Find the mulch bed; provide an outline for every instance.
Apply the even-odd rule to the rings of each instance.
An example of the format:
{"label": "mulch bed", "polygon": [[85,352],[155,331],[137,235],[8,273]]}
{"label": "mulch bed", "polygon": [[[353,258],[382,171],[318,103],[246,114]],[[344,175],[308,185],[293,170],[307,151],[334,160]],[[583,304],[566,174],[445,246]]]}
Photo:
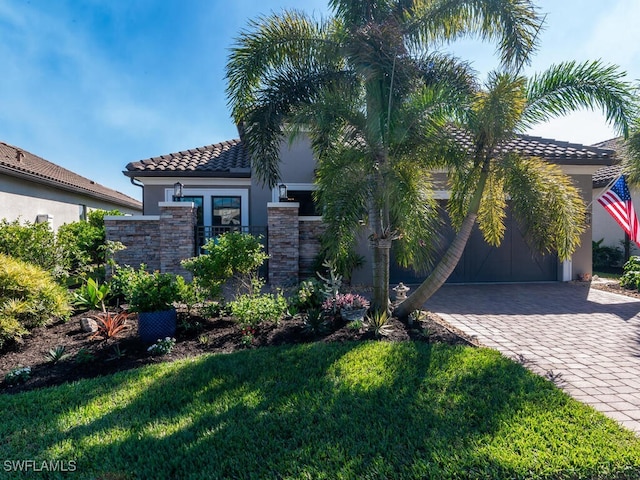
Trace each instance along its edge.
{"label": "mulch bed", "polygon": [[[306,343],[315,341],[332,342],[376,340],[373,333],[365,329],[355,330],[348,328],[344,321],[337,319],[330,324],[329,332],[319,337],[305,332],[303,321],[296,317],[283,320],[277,325],[265,323],[258,327],[250,344],[243,341],[243,333],[238,325],[229,317],[205,318],[179,313],[176,344],[170,354],[163,356],[151,356],[147,350],[148,346],[137,338],[137,322],[134,316],[128,323],[128,328],[115,338],[107,340],[92,338],[92,334],[83,332],[80,326],[80,319],[99,312],[86,312],[73,317],[67,322],[60,321],[48,326],[34,329],[22,342],[9,345],[0,351],[0,380],[15,367],[31,366],[31,377],[24,383],[11,385],[4,381],[0,382],[0,393],[15,393],[113,373],[146,365],[193,357],[206,353],[229,353],[241,350],[286,344]],[[381,341],[419,341],[433,343],[477,345],[476,341],[432,313],[428,313],[424,319],[410,326],[393,318],[389,321],[390,331],[377,339]],[[640,299],[640,292],[623,288],[616,282],[592,282],[589,287]],[[61,346],[68,358],[55,363],[47,359],[47,352]]]}
{"label": "mulch bed", "polygon": [[[332,322],[328,332],[322,336],[315,336],[305,332],[303,321],[296,317],[283,320],[277,325],[265,323],[258,327],[250,344],[243,340],[243,333],[238,325],[230,317],[205,318],[179,313],[175,346],[169,355],[153,356],[147,351],[148,345],[141,342],[137,336],[137,322],[135,316],[128,322],[128,328],[115,338],[107,340],[92,338],[92,334],[83,332],[80,325],[80,319],[99,312],[86,312],[71,318],[68,322],[59,321],[49,326],[34,329],[22,342],[7,346],[0,353],[0,381],[11,370],[17,367],[30,366],[32,375],[25,383],[16,384],[0,383],[0,393],[15,393],[113,373],[146,365],[192,357],[206,353],[229,353],[244,349],[286,344],[296,344],[316,341],[335,342],[372,340],[376,338],[373,333],[364,329],[357,330],[349,329],[344,321],[337,319]],[[473,340],[449,325],[435,315],[427,314],[426,318],[410,327],[394,318],[389,321],[390,331],[378,339],[382,341],[418,341],[473,345]],[[47,360],[47,351],[63,346],[68,357],[55,363]]]}

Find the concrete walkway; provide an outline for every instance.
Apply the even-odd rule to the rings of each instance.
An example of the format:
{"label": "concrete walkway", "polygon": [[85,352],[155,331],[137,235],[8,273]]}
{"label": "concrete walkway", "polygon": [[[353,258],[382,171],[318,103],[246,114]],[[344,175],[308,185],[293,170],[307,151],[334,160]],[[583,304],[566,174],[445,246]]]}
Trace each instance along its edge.
{"label": "concrete walkway", "polygon": [[475,336],[481,344],[497,349],[506,356],[522,362],[533,371],[551,379],[573,397],[596,408],[640,435],[640,301],[633,298],[592,289],[588,285],[553,283],[554,284],[445,286],[425,304],[425,309],[437,313],[446,321],[470,335]]}

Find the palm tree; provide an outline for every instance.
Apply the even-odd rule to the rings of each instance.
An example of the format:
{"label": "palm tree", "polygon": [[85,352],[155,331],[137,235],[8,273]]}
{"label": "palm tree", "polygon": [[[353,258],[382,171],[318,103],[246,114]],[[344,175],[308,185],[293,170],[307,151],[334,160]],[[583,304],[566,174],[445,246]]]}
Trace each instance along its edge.
{"label": "palm tree", "polygon": [[[408,299],[397,307],[394,313],[402,319],[418,308],[438,290],[454,270],[462,255],[474,226],[477,222],[485,240],[496,247],[501,243],[505,229],[504,220],[508,197],[517,220],[524,225],[533,248],[543,253],[555,251],[561,260],[567,260],[578,246],[584,229],[585,207],[579,192],[559,168],[539,158],[522,156],[507,146],[518,132],[522,132],[535,124],[580,108],[601,109],[610,123],[626,137],[637,113],[633,87],[623,80],[624,74],[615,67],[596,62],[566,62],[529,79],[512,73],[491,73],[485,87],[475,92],[464,121],[446,131],[440,142],[452,144],[448,152],[452,193],[448,208],[457,235],[433,271]],[[461,148],[461,137],[468,142],[469,148]]]}
{"label": "palm tree", "polygon": [[389,308],[389,248],[395,242],[401,263],[426,268],[430,253],[421,240],[434,235],[435,203],[431,198],[425,146],[444,119],[451,116],[475,88],[469,66],[445,55],[429,54],[427,47],[470,34],[497,41],[502,65],[508,67],[524,63],[533,49],[540,22],[531,0],[329,0],[335,16],[319,23],[300,12],[292,11],[260,18],[240,35],[227,63],[228,92],[233,118],[243,131],[243,138],[251,154],[255,175],[271,188],[279,181],[279,150],[284,135],[308,134],[318,162],[319,197],[336,254],[344,253],[354,242],[361,219],[367,218],[373,255],[373,307],[378,310]]}

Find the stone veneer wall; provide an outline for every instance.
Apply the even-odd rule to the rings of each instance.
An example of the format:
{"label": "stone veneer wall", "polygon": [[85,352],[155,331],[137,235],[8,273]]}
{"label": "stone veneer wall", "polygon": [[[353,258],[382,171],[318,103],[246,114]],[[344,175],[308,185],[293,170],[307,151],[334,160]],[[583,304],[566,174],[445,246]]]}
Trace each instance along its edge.
{"label": "stone veneer wall", "polygon": [[115,260],[119,265],[129,265],[135,268],[144,263],[149,271],[158,270],[164,273],[174,273],[190,278],[190,273],[180,267],[180,260],[194,256],[195,252],[195,240],[196,208],[192,202],[160,202],[160,216],[105,216],[106,239],[113,241],[118,241],[124,244],[127,248],[116,253]]}
{"label": "stone veneer wall", "polygon": [[272,286],[297,284],[298,280],[299,264],[299,228],[298,215],[299,203],[295,202],[271,203],[267,203],[268,233],[269,271],[268,280]]}
{"label": "stone veneer wall", "polygon": [[321,246],[320,239],[326,229],[326,225],[322,221],[321,217],[299,217],[299,275],[300,279],[315,277],[315,270],[314,265],[316,258],[320,251]]}
{"label": "stone veneer wall", "polygon": [[[149,271],[158,270],[162,272],[180,274],[190,279],[190,274],[180,266],[180,261],[195,255],[195,241],[196,209],[192,202],[160,202],[160,216],[105,216],[106,237],[109,240],[122,242],[127,248],[115,254],[115,261],[121,265],[129,265],[135,268],[144,263]],[[313,263],[320,249],[320,238],[325,228],[320,217],[298,217],[299,204],[294,202],[268,204],[268,251],[270,256],[268,282],[274,286],[295,284],[302,278],[314,277]]]}

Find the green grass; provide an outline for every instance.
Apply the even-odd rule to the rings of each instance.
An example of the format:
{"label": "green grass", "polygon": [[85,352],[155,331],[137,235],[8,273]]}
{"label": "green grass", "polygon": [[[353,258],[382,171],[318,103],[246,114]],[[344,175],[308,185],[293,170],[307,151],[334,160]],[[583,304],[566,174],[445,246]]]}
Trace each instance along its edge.
{"label": "green grass", "polygon": [[77,469],[72,473],[49,474],[46,478],[194,478],[320,478],[545,479],[640,478],[640,440],[594,410],[575,401],[544,380],[492,350],[417,343],[372,343],[315,344],[259,349],[150,366],[109,376],[22,394],[0,396],[0,459],[75,460]]}

